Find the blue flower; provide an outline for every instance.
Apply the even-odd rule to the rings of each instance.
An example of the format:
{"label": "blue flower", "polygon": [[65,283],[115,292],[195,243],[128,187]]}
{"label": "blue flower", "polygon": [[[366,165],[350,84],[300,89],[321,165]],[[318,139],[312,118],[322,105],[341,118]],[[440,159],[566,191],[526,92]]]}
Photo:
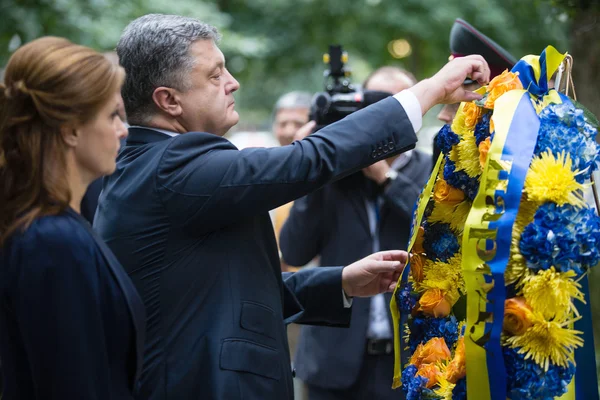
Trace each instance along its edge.
{"label": "blue flower", "polygon": [[487,112],[483,114],[481,120],[477,124],[475,128],[474,134],[476,141],[477,147],[483,141],[490,136],[490,126],[491,112]]}
{"label": "blue flower", "polygon": [[416,366],[412,364],[410,364],[403,370],[401,378],[402,384],[402,388],[406,396],[406,400],[420,400],[424,388],[429,379],[421,376],[415,376],[418,370]]}
{"label": "blue flower", "polygon": [[439,223],[430,224],[425,231],[423,246],[428,256],[429,257],[434,260],[440,260],[443,262],[447,262],[459,249],[459,245],[457,237],[452,231],[449,224]]}
{"label": "blue flower", "polygon": [[459,143],[460,140],[458,136],[451,130],[451,126],[449,124],[445,124],[440,130],[435,138],[436,144],[441,150],[444,154],[448,154],[453,146]]}
{"label": "blue flower", "polygon": [[551,364],[547,372],[531,359],[525,360],[525,354],[518,354],[518,349],[514,349],[509,347],[503,347],[503,353],[507,375],[507,387],[508,397],[513,400],[539,399],[540,400],[551,400],[566,393],[567,387],[571,381],[575,372],[575,368],[574,364],[570,363],[568,368],[557,366]]}
{"label": "blue flower", "polygon": [[540,126],[535,151],[536,156],[549,149],[555,155],[563,151],[569,154],[572,160],[574,169],[587,172],[576,177],[578,182],[583,183],[597,167],[597,163],[600,159],[600,148],[595,140],[598,131],[587,122],[581,109],[577,109],[571,102],[559,104],[552,104],[543,109],[540,115]]}
{"label": "blue flower", "polygon": [[462,190],[469,199],[472,200],[474,199],[478,191],[479,187],[479,182],[477,178],[472,178],[467,175],[465,171],[456,171],[455,163],[446,156],[445,160],[445,164],[443,174],[444,178],[448,184],[458,189]]}
{"label": "blue flower", "polygon": [[572,269],[579,275],[600,262],[600,252],[596,244],[600,242],[600,219],[591,208],[584,208],[578,209],[568,204],[561,206],[551,203],[545,203],[535,213],[533,222],[526,226],[521,236],[519,247],[521,254],[525,257],[528,267],[536,271],[541,269],[546,270],[553,266],[558,270],[565,272]]}
{"label": "blue flower", "polygon": [[399,310],[404,313],[410,313],[416,304],[417,300],[415,296],[412,291],[412,282],[407,282],[400,288],[396,292],[396,300]]}
{"label": "blue flower", "polygon": [[466,378],[462,378],[457,382],[455,387],[452,392],[452,400],[466,400]]}
{"label": "blue flower", "polygon": [[425,316],[418,316],[413,318],[410,328],[409,344],[410,352],[413,354],[419,344],[424,344],[433,338],[439,337],[443,337],[448,347],[452,348],[458,339],[459,335],[458,328],[458,323],[455,317],[452,315],[444,318],[436,318]]}

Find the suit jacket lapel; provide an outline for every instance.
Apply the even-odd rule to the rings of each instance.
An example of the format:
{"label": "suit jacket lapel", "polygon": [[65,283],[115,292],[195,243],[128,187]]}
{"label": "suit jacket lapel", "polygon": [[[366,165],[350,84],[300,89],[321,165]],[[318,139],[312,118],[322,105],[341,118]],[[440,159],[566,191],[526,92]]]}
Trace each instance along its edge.
{"label": "suit jacket lapel", "polygon": [[75,216],[85,227],[95,240],[101,251],[112,273],[121,289],[132,317],[135,334],[136,366],[135,378],[132,384],[132,390],[136,390],[134,386],[139,379],[142,371],[145,336],[145,309],[143,303],[130,279],[125,271],[112,252],[98,235],[93,230],[88,222],[79,214],[69,209],[69,212]]}

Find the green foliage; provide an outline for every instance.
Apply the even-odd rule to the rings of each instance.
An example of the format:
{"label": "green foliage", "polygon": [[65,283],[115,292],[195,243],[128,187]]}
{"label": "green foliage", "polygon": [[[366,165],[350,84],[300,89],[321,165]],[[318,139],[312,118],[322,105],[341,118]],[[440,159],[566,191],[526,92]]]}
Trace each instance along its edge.
{"label": "green foliage", "polygon": [[[387,64],[402,66],[414,72],[418,79],[434,74],[447,60],[449,31],[455,18],[463,18],[491,37],[517,57],[527,54],[538,54],[549,43],[561,50],[566,48],[566,22],[559,22],[559,10],[547,2],[534,1],[526,4],[521,0],[375,0],[159,0],[87,0],[12,0],[12,4],[0,5],[3,23],[0,27],[0,65],[5,62],[16,46],[42,35],[57,35],[103,50],[113,49],[122,30],[131,19],[150,12],[161,12],[193,16],[217,26],[223,34],[222,47],[230,69],[242,84],[237,98],[243,114],[246,109],[257,121],[266,117],[278,95],[288,90],[301,89],[312,91],[321,90],[324,65],[321,60],[329,44],[342,44],[349,54],[354,81],[360,83],[372,69]],[[388,42],[400,38],[408,40],[412,47],[412,55],[400,60],[394,59],[388,50]]]}

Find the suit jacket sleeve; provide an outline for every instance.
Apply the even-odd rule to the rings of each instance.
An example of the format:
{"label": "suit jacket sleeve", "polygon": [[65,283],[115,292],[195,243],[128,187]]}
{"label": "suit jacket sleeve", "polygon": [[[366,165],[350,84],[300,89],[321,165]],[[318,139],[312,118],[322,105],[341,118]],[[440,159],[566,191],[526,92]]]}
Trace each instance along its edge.
{"label": "suit jacket sleeve", "polygon": [[415,204],[429,176],[431,169],[431,159],[426,155],[415,151],[412,156],[413,157],[404,168],[400,170],[397,178],[391,182],[385,190],[383,196],[386,203],[390,205],[395,212],[411,221]]}
{"label": "suit jacket sleeve", "polygon": [[283,260],[288,264],[294,266],[301,266],[305,265],[317,256],[321,251],[325,222],[325,217],[324,213],[326,209],[324,203],[323,188],[299,199],[295,201],[288,217],[284,224],[280,234],[280,248]]}
{"label": "suit jacket sleeve", "polygon": [[293,323],[340,327],[349,327],[352,308],[345,308],[343,302],[343,291],[341,283],[341,275],[343,267],[322,267],[318,268],[306,268],[294,273],[282,273],[285,288],[284,293],[284,316],[286,324]]}
{"label": "suit jacket sleeve", "polygon": [[74,236],[66,232],[58,237],[50,237],[43,241],[36,241],[35,249],[22,248],[27,254],[28,268],[24,268],[17,281],[18,295],[14,304],[14,309],[26,351],[30,356],[30,370],[37,393],[44,399],[106,399],[110,397],[111,380],[104,337],[108,333],[103,323],[97,268],[92,245],[84,240],[68,240]]}
{"label": "suit jacket sleeve", "polygon": [[417,138],[409,119],[397,99],[389,98],[361,110],[292,145],[275,148],[255,148],[239,151],[229,142],[213,135],[197,133],[189,133],[176,137],[163,153],[157,169],[156,185],[168,214],[190,234],[205,234],[238,221],[265,212],[311,192],[328,182],[341,178],[375,162],[414,147]]}

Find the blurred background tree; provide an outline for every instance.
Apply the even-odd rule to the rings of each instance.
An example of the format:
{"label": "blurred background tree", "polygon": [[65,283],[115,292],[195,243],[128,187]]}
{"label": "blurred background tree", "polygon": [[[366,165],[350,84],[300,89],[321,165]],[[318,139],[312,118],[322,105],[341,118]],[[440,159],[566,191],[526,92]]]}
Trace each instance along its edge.
{"label": "blurred background tree", "polygon": [[321,90],[323,69],[322,56],[330,44],[342,44],[349,54],[355,82],[360,82],[372,69],[385,64],[394,64],[410,69],[419,78],[426,78],[447,61],[449,32],[455,18],[460,17],[468,21],[518,57],[532,53],[537,54],[548,44],[553,44],[562,51],[567,49],[568,17],[559,5],[544,1],[524,2],[520,0],[402,0],[206,0],[169,0],[0,0],[2,23],[0,27],[0,66],[19,45],[42,35],[59,35],[101,50],[113,49],[122,30],[131,19],[150,12],[160,12],[193,16],[217,26],[223,33],[222,47],[230,69],[243,86],[236,97],[243,116],[241,129],[267,125],[271,106],[281,93],[292,89]]}

